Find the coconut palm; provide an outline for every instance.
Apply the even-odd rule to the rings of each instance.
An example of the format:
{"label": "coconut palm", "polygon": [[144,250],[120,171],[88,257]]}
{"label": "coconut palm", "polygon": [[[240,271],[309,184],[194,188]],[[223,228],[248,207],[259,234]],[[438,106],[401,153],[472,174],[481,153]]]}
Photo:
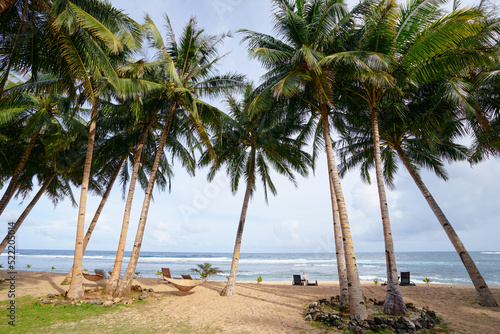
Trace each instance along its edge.
{"label": "coconut palm", "polygon": [[341,223],[345,261],[347,270],[350,316],[365,319],[367,314],[362,294],[347,212],[331,142],[329,117],[334,103],[332,97],[336,75],[333,65],[344,64],[353,72],[364,66],[360,61],[356,54],[345,49],[344,42],[352,24],[344,3],[340,0],[314,0],[302,1],[273,0],[276,37],[249,30],[242,30],[245,39],[249,44],[250,57],[259,59],[268,72],[264,77],[264,88],[255,100],[253,107],[267,104],[271,99],[279,97],[301,96],[303,100],[309,102],[312,116],[318,118],[324,141],[329,173],[333,218],[337,217],[335,203],[337,203]]}
{"label": "coconut palm", "polygon": [[[78,149],[86,139],[86,136],[84,124],[75,119],[66,122],[63,128],[59,123],[53,122],[44,129],[44,133],[40,135],[34,147],[30,158],[25,165],[17,183],[18,195],[27,198],[33,189],[33,179],[37,178],[41,186],[40,188],[12,227],[15,233],[21,226],[26,218],[44,193],[51,198],[55,206],[63,198],[69,198],[74,205],[77,203],[74,200],[70,184],[72,181],[70,176],[79,166],[82,163],[81,154]],[[10,238],[8,234],[0,245],[0,253],[3,251]]]}
{"label": "coconut palm", "polygon": [[41,133],[53,124],[63,126],[65,116],[68,112],[67,107],[69,106],[67,97],[63,96],[58,92],[53,90],[46,93],[33,94],[29,93],[25,93],[13,99],[13,101],[4,101],[3,107],[0,107],[0,122],[7,122],[15,119],[24,125],[24,130],[22,136],[22,140],[27,139],[27,143],[21,158],[16,168],[13,172],[8,185],[0,201],[0,215],[2,214],[13,195],[17,186],[17,182],[27,162],[33,148]]}
{"label": "coconut palm", "polygon": [[385,94],[390,93],[397,99],[402,99],[401,92],[423,84],[454,75],[481,60],[477,53],[469,47],[471,43],[466,43],[467,39],[476,36],[486,28],[482,20],[482,11],[477,9],[457,10],[443,16],[438,7],[443,3],[438,0],[422,0],[412,1],[400,7],[394,1],[383,0],[378,2],[368,1],[361,17],[363,23],[358,40],[357,50],[373,53],[371,58],[376,57],[383,60],[387,65],[386,69],[378,68],[364,73],[354,80],[354,84],[345,88],[348,92],[365,102],[365,110],[369,113],[372,121],[375,166],[384,233],[387,270],[387,293],[383,312],[396,315],[406,315],[406,308],[398,286],[397,271],[388,206],[383,179],[378,122],[379,106]]}
{"label": "coconut palm", "polygon": [[[227,97],[227,103],[230,108],[230,119],[225,120],[226,126],[222,133],[216,135],[214,147],[217,155],[217,159],[212,166],[208,176],[209,180],[213,180],[216,171],[226,164],[227,173],[231,178],[231,190],[235,193],[243,176],[246,180],[246,188],[238,226],[230,273],[227,284],[221,293],[224,297],[234,295],[236,279],[243,233],[249,202],[256,188],[256,179],[260,178],[264,187],[266,202],[268,189],[275,195],[277,191],[269,173],[272,166],[279,173],[285,176],[296,185],[293,170],[304,176],[308,174],[308,168],[312,163],[311,156],[302,150],[303,143],[293,138],[300,132],[302,123],[299,115],[285,112],[289,108],[293,108],[291,103],[276,103],[251,115],[248,106],[250,102],[251,87],[248,87],[246,93],[246,101],[239,102],[233,97]],[[208,154],[207,153],[202,161],[202,165],[208,163]]]}
{"label": "coconut palm", "polygon": [[156,62],[141,65],[142,69],[153,76],[152,82],[158,84],[157,89],[150,92],[151,96],[163,97],[168,103],[162,111],[166,118],[157,147],[155,158],[147,187],[130,261],[125,274],[114,293],[119,297],[129,293],[139,255],[154,184],[167,139],[171,134],[171,130],[176,130],[173,126],[173,122],[182,122],[189,125],[190,133],[199,137],[202,144],[208,147],[213,156],[210,140],[206,130],[220,119],[220,111],[199,99],[202,95],[215,97],[228,90],[242,86],[242,76],[234,74],[217,75],[216,67],[222,58],[217,53],[217,48],[225,36],[207,36],[198,27],[195,19],[191,18],[185,28],[178,42],[167,15],[165,16],[167,24],[167,33],[165,42],[152,20],[147,15],[145,26],[151,46],[158,50]]}
{"label": "coconut palm", "polygon": [[[387,183],[393,186],[393,179],[397,169],[397,156],[410,174],[455,248],[467,271],[476,289],[479,301],[483,305],[493,306],[497,304],[486,283],[468,252],[450,223],[421,178],[419,171],[419,167],[430,169],[440,178],[447,180],[447,176],[442,160],[454,161],[467,159],[468,149],[453,142],[458,137],[462,135],[464,131],[462,124],[454,111],[453,105],[441,97],[447,95],[441,85],[433,84],[422,87],[419,92],[406,100],[411,102],[404,106],[409,109],[407,119],[403,120],[396,115],[382,112],[379,124],[384,173]],[[360,165],[361,176],[369,182],[368,170],[374,166],[373,134],[368,131],[369,118],[365,117],[363,122],[362,118],[357,118],[355,127],[344,127],[343,140],[339,148],[342,159],[341,174]],[[388,103],[384,108],[394,108],[394,104]]]}
{"label": "coconut palm", "polygon": [[71,70],[69,76],[80,82],[86,96],[92,107],[89,128],[89,134],[80,196],[77,229],[75,246],[74,267],[75,274],[71,282],[68,292],[68,298],[79,300],[84,298],[82,268],[84,228],[88,185],[90,176],[96,127],[96,119],[99,109],[99,93],[103,84],[110,84],[118,91],[121,87],[114,66],[113,59],[122,56],[123,52],[132,50],[140,47],[139,39],[141,30],[138,24],[120,11],[116,9],[109,4],[98,1],[73,3],[64,0],[54,2],[54,20],[52,24],[51,33],[57,36],[63,62],[66,68]]}
{"label": "coconut palm", "polygon": [[[143,151],[148,135],[156,140],[155,130],[162,128],[162,109],[164,102],[158,99],[147,99],[142,102],[132,101],[123,105],[117,106],[117,112],[128,112],[134,120],[130,127],[125,129],[123,134],[132,139],[136,138],[137,143],[133,153],[133,161],[132,172],[129,182],[129,188],[126,200],[121,232],[113,270],[106,288],[109,292],[116,289],[120,275],[129,223],[133,199],[141,162],[145,161]],[[124,111],[120,109],[127,105],[130,109]],[[116,119],[116,117],[111,118]]]}

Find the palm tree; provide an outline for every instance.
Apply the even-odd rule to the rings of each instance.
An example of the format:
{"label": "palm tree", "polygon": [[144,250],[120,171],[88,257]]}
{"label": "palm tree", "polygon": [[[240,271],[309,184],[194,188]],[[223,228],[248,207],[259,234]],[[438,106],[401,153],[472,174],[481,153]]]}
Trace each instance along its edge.
{"label": "palm tree", "polygon": [[138,24],[120,11],[114,8],[109,4],[96,1],[89,3],[82,2],[80,7],[68,1],[62,0],[54,4],[55,17],[53,24],[53,33],[58,36],[59,46],[62,51],[62,59],[67,68],[71,69],[72,77],[81,82],[84,92],[92,106],[89,128],[89,134],[80,196],[74,262],[73,266],[75,274],[71,282],[68,292],[68,298],[79,300],[84,298],[82,267],[84,228],[88,187],[90,176],[96,127],[96,119],[99,109],[99,98],[100,82],[109,83],[119,90],[120,84],[113,66],[113,55],[120,56],[120,52],[132,50],[140,47],[139,39],[141,30]]}
{"label": "palm tree", "polygon": [[[380,113],[389,117],[381,118],[379,124],[381,141],[383,145],[382,151],[385,178],[389,185],[393,185],[393,178],[397,168],[396,161],[398,157],[411,175],[456,250],[466,269],[476,289],[480,305],[494,306],[497,304],[486,283],[468,252],[450,223],[421,178],[417,166],[431,169],[439,177],[447,181],[447,176],[442,160],[454,161],[467,159],[468,149],[452,141],[463,133],[462,124],[454,112],[453,105],[445,101],[442,97],[447,95],[443,89],[439,89],[439,85],[433,84],[422,87],[418,93],[413,96],[407,106],[409,115],[405,121],[391,113]],[[374,155],[372,133],[366,130],[369,120],[365,117],[364,122],[357,118],[355,127],[345,127],[339,151],[342,158],[341,174],[361,164],[361,176],[369,181],[368,171],[374,164]],[[394,108],[394,104],[387,104],[384,108]]]}
{"label": "palm tree", "polygon": [[[225,121],[226,127],[221,134],[216,134],[214,147],[218,158],[213,164],[208,175],[209,181],[213,180],[216,171],[226,164],[228,174],[231,178],[231,188],[234,194],[237,190],[241,177],[246,178],[246,188],[240,217],[237,232],[230,273],[227,284],[221,293],[222,297],[234,295],[243,232],[249,201],[256,187],[256,177],[260,178],[263,184],[266,201],[268,188],[275,196],[277,191],[269,173],[271,166],[279,173],[285,176],[296,185],[292,169],[304,176],[308,174],[308,168],[312,163],[311,157],[301,149],[303,143],[298,141],[293,137],[300,132],[302,123],[298,114],[285,113],[288,108],[293,108],[292,103],[276,103],[251,115],[248,106],[251,101],[251,87],[247,87],[245,102],[237,102],[234,97],[227,97],[227,103],[230,108],[230,117]],[[207,164],[209,155],[207,153],[201,163]]]}
{"label": "palm tree", "polygon": [[[33,208],[44,194],[51,198],[55,206],[63,198],[68,197],[74,205],[76,204],[74,200],[70,184],[71,180],[70,174],[75,172],[81,162],[81,155],[78,149],[86,138],[85,132],[82,132],[84,125],[76,119],[71,120],[67,120],[63,126],[57,122],[53,122],[44,128],[44,133],[40,135],[36,145],[34,145],[31,156],[23,168],[23,172],[20,176],[17,184],[18,192],[18,196],[28,197],[33,187],[33,178],[38,178],[41,187],[22,213],[13,226],[14,234],[19,229]],[[4,250],[11,236],[8,234],[3,240],[0,246],[0,253]]]}
{"label": "palm tree", "polygon": [[153,189],[166,141],[171,131],[172,125],[177,118],[188,124],[192,134],[199,136],[200,141],[205,145],[214,157],[209,137],[206,131],[206,127],[215,126],[220,117],[220,111],[199,99],[200,95],[216,97],[229,89],[238,88],[242,83],[242,76],[234,74],[216,75],[216,67],[221,59],[217,52],[217,48],[225,36],[207,36],[198,27],[195,19],[191,18],[185,28],[181,37],[177,43],[168,15],[166,16],[167,28],[166,44],[152,20],[147,15],[145,26],[151,46],[155,47],[158,51],[157,61],[151,64],[147,64],[143,68],[150,71],[159,87],[150,91],[152,95],[168,99],[164,109],[166,116],[146,191],[135,240],[130,260],[125,274],[114,294],[120,297],[129,293],[139,255]]}
{"label": "palm tree", "polygon": [[330,134],[330,112],[334,102],[332,98],[336,73],[333,67],[335,63],[350,64],[352,70],[356,71],[358,67],[363,66],[356,54],[346,51],[343,44],[352,24],[344,3],[340,0],[314,0],[300,1],[273,0],[276,37],[248,30],[241,30],[249,44],[250,57],[259,59],[268,71],[264,78],[264,88],[255,100],[252,106],[266,105],[270,99],[298,95],[310,104],[309,110],[313,117],[318,117],[324,140],[329,173],[333,218],[337,217],[335,206],[336,201],[341,222],[344,252],[349,288],[349,305],[351,318],[358,317],[364,320],[367,316],[366,307],[363,299],[345,202],[337,170]]}
{"label": "palm tree", "polygon": [[[131,108],[127,111],[134,114],[134,121],[132,125],[124,131],[128,137],[133,139],[138,137],[138,141],[135,149],[133,153],[134,159],[131,176],[129,182],[129,188],[125,208],[121,232],[113,270],[107,285],[106,290],[111,292],[115,290],[118,284],[120,275],[129,223],[135,187],[139,173],[140,164],[145,160],[143,151],[148,135],[155,139],[154,133],[155,129],[161,128],[161,113],[164,102],[160,100],[152,98],[153,99],[147,99],[141,103],[134,101],[130,103],[125,103]],[[123,106],[118,106],[118,112],[120,112]]]}
{"label": "palm tree", "polygon": [[25,93],[9,102],[5,101],[5,107],[0,107],[0,122],[7,122],[16,119],[24,125],[23,138],[29,138],[28,142],[20,160],[10,179],[10,181],[0,201],[0,215],[2,214],[13,195],[17,186],[17,182],[26,164],[35,144],[43,130],[48,128],[52,124],[59,124],[60,127],[64,121],[64,114],[67,113],[68,99],[57,92],[53,90],[46,93],[35,94]]}
{"label": "palm tree", "polygon": [[198,264],[196,268],[191,269],[191,271],[196,273],[199,274],[202,279],[207,279],[212,276],[218,273],[222,273],[222,270],[218,267],[212,267],[211,263],[206,262],[202,264]]}
{"label": "palm tree", "polygon": [[439,8],[441,0],[417,0],[400,7],[393,0],[382,0],[365,7],[362,17],[363,25],[360,30],[357,50],[373,53],[370,58],[376,57],[383,60],[388,66],[384,69],[378,68],[364,73],[353,82],[346,90],[366,103],[366,110],[370,114],[373,134],[375,167],[383,225],[387,268],[387,294],[384,306],[384,313],[396,315],[406,315],[406,307],[398,287],[397,270],[387,201],[384,185],[380,147],[379,122],[379,104],[386,93],[391,92],[396,99],[402,98],[400,92],[462,71],[466,66],[477,62],[477,55],[463,41],[478,34],[483,28],[481,11],[476,9],[455,11],[442,17]]}

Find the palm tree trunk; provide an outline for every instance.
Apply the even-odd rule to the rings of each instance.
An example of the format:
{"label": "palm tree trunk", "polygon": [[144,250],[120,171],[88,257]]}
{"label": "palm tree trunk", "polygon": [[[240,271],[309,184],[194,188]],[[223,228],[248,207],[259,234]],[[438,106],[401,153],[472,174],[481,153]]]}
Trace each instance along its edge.
{"label": "palm tree trunk", "polygon": [[235,287],[237,272],[239,261],[242,238],[247,211],[252,189],[252,186],[254,182],[255,167],[256,149],[252,145],[250,156],[250,165],[246,189],[238,227],[232,261],[230,273],[228,281],[225,287],[220,294],[222,296],[231,296],[235,294]]}
{"label": "palm tree trunk", "polygon": [[330,191],[332,204],[333,214],[333,223],[335,246],[336,252],[337,268],[339,280],[339,286],[340,290],[339,295],[339,309],[342,310],[348,305],[348,285],[347,274],[344,251],[343,246],[341,225],[339,212],[334,190],[333,185],[329,177],[330,183]]}
{"label": "palm tree trunk", "polygon": [[387,278],[387,288],[386,297],[384,305],[384,313],[399,316],[403,316],[407,314],[406,306],[400,291],[392,234],[387,200],[384,183],[381,159],[380,140],[378,122],[378,117],[376,109],[372,109],[371,111],[373,138],[376,175],[382,219],[385,247]]}
{"label": "palm tree trunk", "polygon": [[148,127],[144,125],[136,151],[133,167],[125,209],[120,237],[113,270],[110,278],[105,289],[110,292],[115,292],[120,276],[124,253],[132,205],[138,173],[142,155],[143,148],[147,137]]}
{"label": "palm tree trunk", "polygon": [[[108,184],[108,186],[95,213],[93,219],[88,228],[83,241],[83,253],[85,253],[88,243],[102,211],[112,189],[115,181],[123,164],[127,157],[121,159],[118,167],[112,176]],[[73,275],[73,267],[67,275],[64,282],[68,282],[69,282]],[[69,284],[65,283],[63,284]]]}
{"label": "palm tree trunk", "polygon": [[35,196],[20,216],[14,225],[12,232],[8,233],[0,245],[0,254],[2,254],[11,238],[17,231],[26,218],[43,194],[58,173],[54,172],[45,181]]}
{"label": "palm tree trunk", "polygon": [[467,271],[475,287],[478,296],[479,304],[486,306],[497,307],[498,305],[495,299],[482,276],[468,252],[455,231],[431,194],[423,182],[418,173],[414,168],[399,145],[395,149],[403,163],[412,177],[441,225],[445,231],[448,237],[455,248]]}
{"label": "palm tree trunk", "polygon": [[89,137],[84,166],[79,207],[77,227],[75,248],[73,268],[73,275],[68,292],[67,297],[74,300],[80,300],[84,298],[82,268],[83,252],[83,244],[86,206],[88,186],[90,179],[91,167],[95,137],[96,127],[96,119],[99,101],[98,97],[94,97],[92,108],[91,121],[89,128]]}
{"label": "palm tree trunk", "polygon": [[17,187],[17,182],[26,164],[34,146],[39,135],[41,131],[41,127],[39,127],[31,136],[27,147],[24,152],[18,165],[11,178],[8,186],[5,192],[0,201],[0,216],[6,207],[10,200],[13,196]]}
{"label": "palm tree trunk", "polygon": [[323,126],[323,133],[328,166],[329,178],[334,190],[335,194],[331,196],[332,200],[336,199],[341,223],[344,251],[348,283],[350,284],[348,288],[350,316],[352,318],[358,317],[362,320],[367,318],[367,312],[363,297],[356,260],[345,202],[335,160],[330,133],[330,127],[328,117],[327,106],[323,104],[321,107],[321,115]]}
{"label": "palm tree trunk", "polygon": [[175,115],[176,107],[176,102],[173,102],[169,112],[169,114],[164,126],[158,147],[148,183],[139,222],[132,252],[128,266],[123,278],[119,283],[117,288],[114,293],[115,296],[121,297],[130,293],[131,286],[138,260],[147,219],[148,212],[156,177],[163,152],[167,137]]}

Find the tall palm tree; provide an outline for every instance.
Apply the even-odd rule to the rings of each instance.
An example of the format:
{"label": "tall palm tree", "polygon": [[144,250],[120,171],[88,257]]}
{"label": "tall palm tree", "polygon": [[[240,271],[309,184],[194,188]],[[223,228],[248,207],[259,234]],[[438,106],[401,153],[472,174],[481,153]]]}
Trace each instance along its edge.
{"label": "tall palm tree", "polygon": [[116,289],[120,275],[129,223],[133,199],[138,176],[140,164],[144,161],[143,149],[146,143],[148,135],[155,139],[154,130],[161,128],[161,113],[164,102],[160,100],[154,99],[147,99],[141,103],[134,101],[128,104],[131,108],[129,112],[135,114],[128,116],[135,118],[133,124],[124,131],[128,137],[135,138],[139,138],[133,153],[133,161],[132,172],[129,182],[129,188],[126,200],[124,214],[118,247],[116,255],[114,267],[107,285],[106,289],[111,292]]}
{"label": "tall palm tree", "polygon": [[[366,102],[366,109],[370,115],[372,124],[375,167],[384,234],[387,271],[387,293],[384,306],[384,313],[399,315],[406,315],[406,308],[398,284],[396,264],[388,206],[383,179],[379,129],[379,105],[384,95],[390,92],[395,96],[400,92],[462,71],[469,65],[478,62],[478,54],[468,47],[470,43],[465,43],[466,39],[477,35],[484,27],[481,10],[475,9],[454,11],[444,17],[438,7],[443,3],[438,0],[422,0],[412,1],[400,7],[392,0],[366,1],[371,6],[366,6],[361,18],[363,23],[358,40],[358,50],[372,53],[371,59],[375,56],[383,60],[388,66],[384,69],[379,68],[363,73],[351,86],[346,87],[348,92]],[[401,99],[401,93],[396,99]]]}
{"label": "tall palm tree", "polygon": [[334,220],[336,216],[335,202],[337,203],[341,223],[345,259],[349,289],[349,302],[350,316],[365,319],[367,314],[361,288],[344,196],[338,175],[330,134],[330,125],[331,107],[336,103],[332,99],[336,77],[333,63],[349,63],[353,70],[362,65],[355,54],[345,50],[343,43],[352,24],[347,13],[345,4],[340,0],[312,0],[302,1],[273,0],[276,37],[249,30],[242,30],[245,39],[249,44],[250,57],[259,59],[268,72],[264,77],[264,88],[254,101],[253,106],[266,105],[272,98],[281,97],[300,96],[310,104],[309,110],[313,117],[318,118],[322,131],[328,166],[333,216]]}
{"label": "tall palm tree", "polygon": [[[442,160],[454,161],[467,159],[468,149],[452,141],[463,133],[462,124],[454,111],[453,105],[441,98],[447,95],[437,84],[423,86],[410,100],[410,104],[403,107],[407,107],[409,116],[404,120],[396,115],[382,112],[386,117],[381,118],[379,124],[385,180],[393,186],[393,178],[397,168],[396,155],[410,174],[455,248],[467,271],[475,287],[480,304],[490,306],[498,305],[476,265],[450,223],[421,178],[418,167],[430,168],[440,178],[447,180],[447,175]],[[368,171],[374,164],[374,155],[372,135],[368,129],[369,119],[365,116],[364,121],[358,117],[355,127],[345,127],[339,149],[342,158],[341,173],[361,165],[361,176],[369,181]],[[394,104],[388,103],[384,108],[394,108]]]}
{"label": "tall palm tree", "polygon": [[206,130],[211,127],[216,127],[220,118],[220,111],[199,99],[202,95],[216,97],[228,90],[241,87],[243,76],[231,73],[220,76],[215,69],[221,59],[217,52],[217,48],[225,36],[207,36],[198,27],[195,19],[191,18],[184,29],[179,41],[177,41],[168,16],[165,16],[167,23],[167,33],[165,42],[152,20],[147,15],[145,26],[151,46],[157,49],[157,61],[144,67],[154,74],[154,83],[160,84],[156,91],[152,89],[150,93],[167,99],[168,104],[165,104],[166,117],[159,141],[144,200],[132,253],[126,272],[115,291],[115,295],[122,296],[129,293],[139,255],[153,189],[167,137],[171,135],[172,125],[177,118],[189,125],[191,133],[198,136],[202,144],[206,146],[214,157],[209,137]]}
{"label": "tall palm tree", "polygon": [[119,91],[121,87],[113,65],[113,56],[121,56],[121,52],[133,50],[140,47],[140,26],[126,15],[109,4],[100,1],[82,2],[77,5],[66,0],[54,1],[54,21],[52,25],[52,33],[56,35],[60,44],[62,62],[72,71],[70,76],[81,82],[84,92],[92,106],[89,128],[89,134],[80,196],[77,229],[75,246],[74,267],[75,274],[71,282],[68,292],[68,298],[77,300],[84,299],[82,267],[84,228],[88,186],[90,176],[96,127],[96,119],[99,109],[99,96],[100,84],[110,83]]}
{"label": "tall palm tree", "polygon": [[[255,191],[257,177],[261,178],[267,203],[267,195],[268,187],[272,194],[276,195],[277,191],[269,173],[272,166],[279,173],[285,176],[296,185],[293,170],[304,176],[308,175],[308,167],[312,165],[312,159],[306,152],[302,151],[303,142],[297,141],[295,137],[301,130],[302,122],[299,115],[285,112],[287,109],[295,107],[290,103],[276,103],[251,115],[248,106],[251,100],[252,87],[248,86],[245,96],[246,100],[239,103],[234,97],[229,96],[226,101],[230,108],[230,118],[225,119],[226,126],[222,133],[216,135],[214,147],[218,158],[213,164],[208,175],[209,181],[213,180],[216,171],[226,164],[227,173],[231,178],[231,187],[233,194],[237,191],[241,177],[246,178],[246,188],[238,226],[230,273],[226,287],[222,290],[221,295],[226,296],[234,295],[236,279],[243,233],[249,201]],[[206,165],[209,159],[207,154],[201,162]]]}

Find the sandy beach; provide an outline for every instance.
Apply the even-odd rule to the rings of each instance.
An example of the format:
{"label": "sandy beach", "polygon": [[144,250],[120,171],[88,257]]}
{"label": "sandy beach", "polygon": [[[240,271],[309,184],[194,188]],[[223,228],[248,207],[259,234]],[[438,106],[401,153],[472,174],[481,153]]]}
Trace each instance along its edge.
{"label": "sandy beach", "polygon": [[[153,298],[142,304],[105,314],[97,319],[84,319],[86,323],[95,321],[100,333],[114,333],[113,325],[129,319],[136,319],[133,324],[147,328],[153,328],[159,333],[176,333],[171,328],[172,323],[188,324],[196,333],[214,332],[227,333],[321,333],[325,331],[304,321],[303,316],[306,306],[311,302],[338,294],[338,283],[320,281],[318,286],[292,286],[290,282],[238,282],[235,297],[219,297],[225,282],[209,281],[187,293],[178,292],[172,285],[160,283],[159,279],[147,278],[138,278],[133,281],[143,288],[152,288],[160,298]],[[401,287],[405,302],[411,302],[418,308],[428,307],[436,312],[446,325],[450,333],[500,333],[500,308],[481,307],[476,301],[476,294],[472,285],[417,284],[417,286]],[[27,296],[40,297],[64,292],[69,287],[60,285],[65,275],[54,273],[21,271],[17,273],[16,293],[17,297]],[[380,300],[385,298],[385,288],[372,282],[362,282],[364,298],[374,298]],[[3,283],[0,287],[0,300],[7,300],[7,284]],[[105,284],[105,280],[98,282],[85,281],[85,288],[90,288]],[[498,301],[500,301],[500,287],[490,287]],[[5,278],[8,272],[1,270],[0,277]],[[55,327],[54,332],[59,332]]]}

